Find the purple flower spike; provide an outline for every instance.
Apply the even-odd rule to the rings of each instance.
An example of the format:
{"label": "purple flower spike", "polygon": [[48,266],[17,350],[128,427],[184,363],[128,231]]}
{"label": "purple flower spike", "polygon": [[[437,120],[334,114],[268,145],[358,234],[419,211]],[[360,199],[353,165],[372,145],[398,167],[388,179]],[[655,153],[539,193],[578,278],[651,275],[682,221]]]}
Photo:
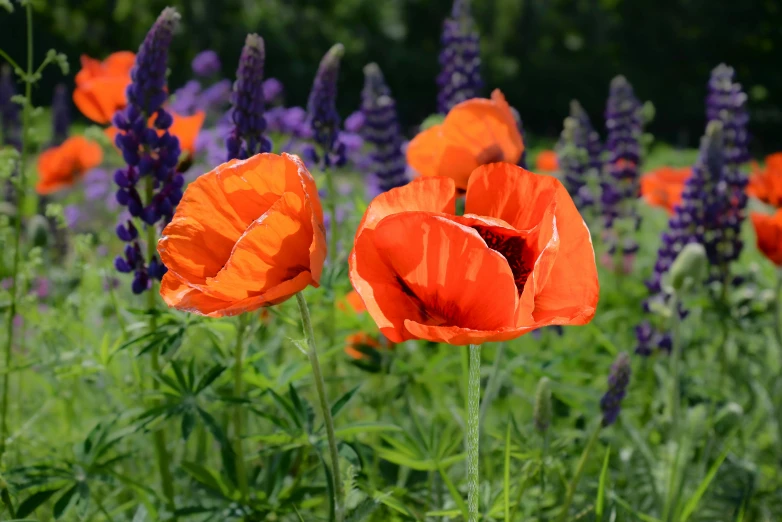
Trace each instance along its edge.
{"label": "purple flower spike", "polygon": [[608,390],[601,399],[600,403],[600,407],[603,413],[603,418],[602,423],[604,427],[611,425],[616,421],[621,409],[621,404],[626,394],[630,379],[631,373],[631,368],[629,356],[622,351],[617,357],[611,368],[608,379]]}
{"label": "purple flower spike", "polygon": [[196,55],[191,64],[192,69],[197,76],[204,77],[214,76],[220,72],[221,68],[221,63],[219,57],[215,51],[211,50],[206,50]]}
{"label": "purple flower spike", "polygon": [[[181,151],[178,139],[167,131],[174,120],[162,105],[167,100],[166,75],[168,52],[180,16],[173,8],[165,8],[149,31],[139,49],[131,75],[132,82],[127,91],[128,106],[114,117],[114,121],[122,124],[115,142],[120,149],[127,166],[114,172],[114,181],[120,187],[116,194],[117,203],[128,208],[131,219],[116,228],[117,236],[127,243],[124,255],[115,259],[115,268],[122,273],[134,272],[131,288],[134,293],[141,293],[150,287],[151,278],[158,279],[162,276],[157,266],[151,273],[138,240],[139,233],[131,218],[140,218],[149,227],[167,224],[172,218],[175,206],[182,197],[182,176],[175,171]],[[142,198],[141,193],[147,194],[145,202]],[[141,188],[136,186],[144,178]],[[153,123],[151,128],[148,123],[151,118]]]}
{"label": "purple flower spike", "polygon": [[61,144],[67,139],[71,120],[70,107],[70,98],[68,90],[66,86],[62,84],[58,84],[55,88],[52,104],[52,146],[56,146]]}
{"label": "purple flower spike", "polygon": [[437,83],[439,91],[437,100],[438,112],[445,114],[455,105],[468,99],[478,97],[483,86],[480,71],[480,48],[479,35],[475,28],[475,24],[469,12],[469,0],[454,0],[451,16],[445,20],[441,40],[442,49],[439,58],[441,70],[437,78]]}
{"label": "purple flower spike", "polygon": [[228,160],[235,159],[245,159],[259,153],[271,151],[272,146],[270,141],[264,136],[267,126],[264,114],[263,74],[265,59],[265,49],[263,39],[256,34],[249,34],[246,39],[241,55],[237,73],[237,78],[233,88],[233,107],[232,118],[234,125],[233,129],[226,142],[228,153]]}
{"label": "purple flower spike", "polygon": [[340,61],[344,53],[344,48],[342,44],[335,44],[324,56],[321,61],[308,100],[307,110],[309,123],[313,130],[315,142],[319,145],[323,154],[321,160],[324,167],[341,166],[346,162],[346,157],[344,147],[338,140],[341,120],[336,108],[337,84]]}
{"label": "purple flower spike", "polygon": [[557,154],[558,165],[564,177],[564,183],[579,209],[582,210],[593,204],[595,200],[587,184],[589,176],[600,174],[602,147],[599,135],[593,128],[588,115],[578,101],[572,100],[570,107],[570,116],[565,120],[564,129],[555,149]]}
{"label": "purple flower spike", "polygon": [[406,159],[402,150],[403,138],[398,120],[395,102],[379,68],[375,63],[367,65],[364,69],[365,80],[362,96],[361,112],[364,120],[361,132],[365,140],[373,146],[373,150],[371,154],[373,174],[377,179],[378,188],[383,192],[395,187],[402,186],[408,182],[406,171]]}
{"label": "purple flower spike", "polygon": [[0,129],[5,144],[8,144],[16,148],[20,148],[21,144],[21,128],[19,118],[20,110],[20,106],[12,101],[12,97],[16,95],[16,90],[10,66],[4,64],[0,69]]}

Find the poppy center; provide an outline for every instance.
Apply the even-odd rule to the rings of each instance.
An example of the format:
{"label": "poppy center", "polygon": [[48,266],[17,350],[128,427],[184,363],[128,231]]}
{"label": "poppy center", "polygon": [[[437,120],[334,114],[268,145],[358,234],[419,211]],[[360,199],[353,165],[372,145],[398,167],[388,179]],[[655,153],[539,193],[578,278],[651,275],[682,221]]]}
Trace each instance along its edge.
{"label": "poppy center", "polygon": [[503,255],[510,266],[519,295],[523,292],[525,284],[532,270],[535,260],[535,253],[528,246],[524,237],[501,228],[479,225],[472,226],[484,240],[489,248]]}
{"label": "poppy center", "polygon": [[479,164],[485,164],[498,162],[502,162],[504,159],[504,154],[501,148],[497,144],[493,144],[480,152],[477,156],[477,160]]}

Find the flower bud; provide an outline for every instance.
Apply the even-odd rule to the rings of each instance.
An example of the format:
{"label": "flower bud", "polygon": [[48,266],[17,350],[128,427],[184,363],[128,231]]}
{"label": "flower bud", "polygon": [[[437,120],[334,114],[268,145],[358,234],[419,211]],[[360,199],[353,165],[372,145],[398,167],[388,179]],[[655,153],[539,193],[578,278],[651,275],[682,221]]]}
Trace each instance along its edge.
{"label": "flower bud", "polygon": [[700,243],[688,243],[681,251],[672,264],[669,273],[669,283],[674,292],[679,292],[686,290],[702,281],[706,275],[708,268],[708,262],[705,249]]}
{"label": "flower bud", "polygon": [[534,411],[534,422],[536,430],[541,433],[545,433],[548,429],[551,423],[552,417],[552,398],[550,386],[550,381],[547,377],[543,377],[539,380],[536,392],[536,397]]}

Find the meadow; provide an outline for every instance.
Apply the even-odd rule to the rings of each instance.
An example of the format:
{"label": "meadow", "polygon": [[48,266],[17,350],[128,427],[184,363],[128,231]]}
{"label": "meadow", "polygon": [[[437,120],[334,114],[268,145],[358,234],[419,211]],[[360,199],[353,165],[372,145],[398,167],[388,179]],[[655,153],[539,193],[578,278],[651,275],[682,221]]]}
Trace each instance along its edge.
{"label": "meadow", "polygon": [[[116,49],[72,63],[54,49],[34,62],[36,18],[32,0],[0,0],[0,21],[11,11],[25,13],[26,54],[12,56],[0,48],[0,275],[0,521],[300,521],[773,522],[782,520],[782,318],[782,155],[751,158],[748,97],[735,70],[719,63],[703,81],[703,134],[699,148],[673,148],[650,135],[655,104],[637,98],[629,78],[619,75],[606,87],[605,121],[592,121],[577,100],[567,107],[560,137],[529,135],[506,93],[482,82],[480,37],[467,1],[457,0],[442,26],[441,73],[431,115],[410,134],[398,118],[395,99],[417,94],[391,91],[378,64],[364,66],[365,82],[352,114],[337,112],[343,45],[326,48],[307,100],[288,100],[283,83],[264,74],[265,35],[248,34],[233,77],[223,78],[219,54],[201,48],[187,83],[170,86],[171,41],[184,38],[181,13],[166,7],[135,49]],[[74,73],[75,79],[58,85],[47,107],[32,104],[42,78]]]}

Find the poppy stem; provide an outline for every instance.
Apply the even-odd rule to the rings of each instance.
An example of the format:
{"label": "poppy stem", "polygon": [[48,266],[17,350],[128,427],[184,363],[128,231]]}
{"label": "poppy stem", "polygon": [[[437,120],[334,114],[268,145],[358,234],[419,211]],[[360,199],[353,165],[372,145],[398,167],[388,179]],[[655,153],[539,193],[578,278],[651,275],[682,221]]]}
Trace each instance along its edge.
{"label": "poppy stem", "polygon": [[8,405],[9,401],[12,355],[14,340],[14,321],[17,311],[17,298],[19,282],[19,269],[21,257],[22,215],[25,207],[24,203],[26,186],[25,174],[28,158],[28,146],[27,139],[30,122],[30,114],[33,77],[33,40],[32,3],[27,3],[26,8],[27,42],[27,73],[24,79],[25,85],[25,102],[22,109],[22,129],[20,159],[15,189],[16,197],[16,216],[14,232],[14,252],[11,276],[11,301],[8,311],[6,328],[7,336],[4,355],[2,393],[2,404],[0,418],[0,460],[5,453],[8,430]]}
{"label": "poppy stem", "polygon": [[[242,499],[246,500],[248,497],[248,480],[244,456],[242,436],[244,430],[243,423],[243,413],[241,403],[237,403],[234,408],[234,434],[233,432],[237,480]],[[234,359],[234,385],[233,392],[234,398],[238,401],[242,400],[243,390],[243,367],[244,335],[248,327],[248,321],[249,317],[246,313],[240,315],[237,329]]]}
{"label": "poppy stem", "polygon": [[480,410],[481,380],[481,345],[470,344],[469,350],[468,390],[467,397],[467,435],[466,439],[467,461],[468,493],[468,504],[469,522],[477,522],[479,517],[480,472],[479,467]]}
{"label": "poppy stem", "polygon": [[303,331],[307,344],[307,352],[313,371],[313,375],[326,430],[332,470],[332,479],[334,487],[334,509],[336,522],[343,522],[343,508],[344,493],[339,466],[339,456],[332,415],[326,392],[325,385],[315,344],[313,327],[308,307],[303,295],[300,291],[296,296],[301,316]]}

